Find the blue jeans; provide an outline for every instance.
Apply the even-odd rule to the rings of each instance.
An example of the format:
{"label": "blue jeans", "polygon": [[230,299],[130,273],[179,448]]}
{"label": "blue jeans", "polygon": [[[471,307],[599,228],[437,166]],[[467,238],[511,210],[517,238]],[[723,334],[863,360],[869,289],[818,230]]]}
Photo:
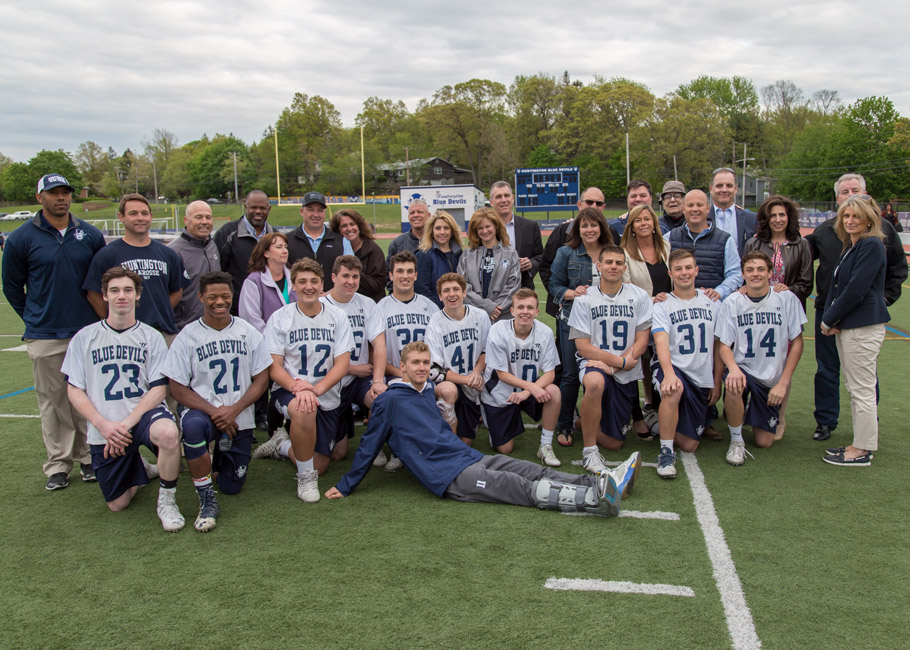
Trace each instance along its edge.
{"label": "blue jeans", "polygon": [[817,369],[814,379],[814,401],[815,405],[814,416],[817,425],[826,425],[833,429],[837,427],[839,413],[840,363],[835,336],[826,336],[821,333],[820,328],[823,312],[816,301],[815,320],[815,355],[817,363]]}
{"label": "blue jeans", "polygon": [[580,386],[579,375],[579,370],[576,357],[576,347],[573,341],[569,339],[569,327],[567,322],[557,318],[557,333],[558,343],[562,358],[562,375],[559,386],[561,395],[561,406],[558,420],[557,429],[572,429],[574,425],[574,414]]}

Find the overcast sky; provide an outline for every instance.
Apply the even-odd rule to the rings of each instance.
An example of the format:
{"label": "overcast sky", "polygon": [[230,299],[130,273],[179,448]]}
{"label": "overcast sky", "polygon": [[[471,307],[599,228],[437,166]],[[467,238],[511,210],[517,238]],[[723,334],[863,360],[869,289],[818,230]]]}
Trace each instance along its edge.
{"label": "overcast sky", "polygon": [[175,132],[181,145],[205,134],[232,133],[249,143],[259,139],[297,92],[327,97],[350,126],[368,96],[403,100],[410,108],[442,86],[477,77],[510,84],[516,75],[543,72],[590,82],[595,74],[626,77],[643,83],[659,96],[700,75],[746,76],[758,89],[778,79],[790,79],[809,96],[822,87],[837,90],[845,104],[873,94],[890,97],[901,114],[910,115],[910,50],[907,46],[910,6],[896,0],[859,2],[770,0],[736,5],[702,1],[564,2],[533,0],[493,2],[423,2],[348,0],[271,0],[57,1],[0,0],[0,153],[23,162],[42,149],[74,150],[88,139],[121,153],[127,146],[136,150],[155,127]]}

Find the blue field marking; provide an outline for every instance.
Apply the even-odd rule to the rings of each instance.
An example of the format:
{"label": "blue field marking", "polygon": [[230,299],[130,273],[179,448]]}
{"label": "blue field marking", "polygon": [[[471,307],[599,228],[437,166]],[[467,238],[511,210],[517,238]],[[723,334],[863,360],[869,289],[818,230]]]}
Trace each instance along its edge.
{"label": "blue field marking", "polygon": [[31,387],[12,392],[4,395],[0,395],[0,399],[15,396],[34,390],[34,386]]}

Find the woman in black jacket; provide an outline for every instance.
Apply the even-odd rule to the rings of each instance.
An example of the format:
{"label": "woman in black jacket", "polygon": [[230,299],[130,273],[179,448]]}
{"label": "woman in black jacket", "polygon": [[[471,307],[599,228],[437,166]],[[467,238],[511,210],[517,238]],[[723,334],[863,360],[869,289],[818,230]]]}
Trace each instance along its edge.
{"label": "woman in black jacket", "polygon": [[879,207],[871,197],[855,194],[839,206],[835,230],[845,247],[835,269],[822,318],[821,329],[823,335],[835,336],[844,378],[851,400],[851,410],[854,438],[850,446],[829,449],[823,460],[830,464],[844,466],[869,466],[878,445],[878,423],[875,391],[877,358],[885,335],[885,322],[890,320],[885,304],[884,291],[886,260]]}

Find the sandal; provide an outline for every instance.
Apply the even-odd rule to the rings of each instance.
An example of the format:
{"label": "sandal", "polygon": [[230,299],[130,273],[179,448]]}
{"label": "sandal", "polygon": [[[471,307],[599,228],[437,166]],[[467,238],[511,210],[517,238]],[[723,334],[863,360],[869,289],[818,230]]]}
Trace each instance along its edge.
{"label": "sandal", "polygon": [[566,429],[557,432],[556,437],[556,441],[560,446],[565,447],[571,447],[574,442],[571,431]]}

